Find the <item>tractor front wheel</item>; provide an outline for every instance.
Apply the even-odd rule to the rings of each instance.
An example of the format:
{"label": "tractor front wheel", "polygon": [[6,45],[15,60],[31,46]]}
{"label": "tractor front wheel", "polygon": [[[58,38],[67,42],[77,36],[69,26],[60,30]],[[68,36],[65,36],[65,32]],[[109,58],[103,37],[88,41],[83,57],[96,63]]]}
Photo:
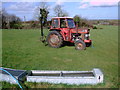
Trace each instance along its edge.
{"label": "tractor front wheel", "polygon": [[79,40],[75,42],[75,49],[78,50],[85,50],[86,49],[86,45],[85,44],[82,40]]}
{"label": "tractor front wheel", "polygon": [[86,43],[86,47],[90,47],[92,44],[92,42],[88,43]]}
{"label": "tractor front wheel", "polygon": [[57,48],[61,47],[63,44],[63,38],[61,34],[59,32],[55,31],[51,31],[48,35],[47,38],[47,42],[50,47]]}

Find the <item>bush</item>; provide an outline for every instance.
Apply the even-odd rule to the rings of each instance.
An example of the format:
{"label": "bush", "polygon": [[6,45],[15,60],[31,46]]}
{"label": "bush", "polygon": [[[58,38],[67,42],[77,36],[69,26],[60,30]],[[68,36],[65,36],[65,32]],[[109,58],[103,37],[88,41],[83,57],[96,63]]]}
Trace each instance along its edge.
{"label": "bush", "polygon": [[93,29],[97,29],[97,26],[93,26]]}
{"label": "bush", "polygon": [[22,29],[22,27],[21,23],[13,21],[14,22],[10,22],[10,28],[15,29]]}
{"label": "bush", "polygon": [[92,26],[91,22],[90,21],[86,19],[81,17],[82,16],[76,15],[74,17],[74,21],[77,26],[78,24],[78,27],[88,27]]}

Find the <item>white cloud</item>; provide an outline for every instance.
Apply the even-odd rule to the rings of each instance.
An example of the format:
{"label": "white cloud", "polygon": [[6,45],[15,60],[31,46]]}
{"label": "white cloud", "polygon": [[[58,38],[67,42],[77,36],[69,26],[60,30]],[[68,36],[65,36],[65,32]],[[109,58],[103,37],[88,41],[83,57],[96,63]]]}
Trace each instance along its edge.
{"label": "white cloud", "polygon": [[5,7],[4,5],[6,11],[10,14],[12,14],[18,16],[23,20],[23,17],[26,16],[26,20],[28,20],[29,17],[29,19],[32,18],[35,11],[36,7],[34,2],[16,2],[12,3],[10,2],[9,6]]}
{"label": "white cloud", "polygon": [[120,0],[98,0],[100,1],[92,0],[83,0],[79,2],[81,3],[80,4],[79,8],[83,8],[94,7],[106,7],[117,6],[117,5],[119,1]]}
{"label": "white cloud", "polygon": [[20,11],[33,11],[34,7],[32,6],[35,5],[31,2],[18,2],[14,4],[11,4],[8,8],[7,6],[7,10]]}
{"label": "white cloud", "polygon": [[56,4],[58,5],[62,5],[63,4],[65,0],[56,0]]}
{"label": "white cloud", "polygon": [[[55,2],[59,0],[56,0],[3,0],[3,2],[43,2],[41,1],[48,2]],[[61,2],[79,2],[83,0],[60,0],[58,1]]]}
{"label": "white cloud", "polygon": [[2,9],[2,3],[0,1],[0,12]]}
{"label": "white cloud", "polygon": [[84,4],[82,5],[78,8],[82,8],[83,9],[88,7],[88,4]]}

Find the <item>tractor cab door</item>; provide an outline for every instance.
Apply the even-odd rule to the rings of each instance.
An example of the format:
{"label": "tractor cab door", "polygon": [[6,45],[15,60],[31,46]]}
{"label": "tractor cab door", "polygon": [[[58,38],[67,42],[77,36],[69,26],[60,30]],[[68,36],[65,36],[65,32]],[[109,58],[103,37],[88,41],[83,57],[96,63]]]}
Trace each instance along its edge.
{"label": "tractor cab door", "polygon": [[60,28],[65,38],[65,41],[69,41],[70,39],[70,29],[68,28],[67,19],[65,18],[61,18],[60,21]]}
{"label": "tractor cab door", "polygon": [[67,28],[66,19],[60,19],[60,28]]}

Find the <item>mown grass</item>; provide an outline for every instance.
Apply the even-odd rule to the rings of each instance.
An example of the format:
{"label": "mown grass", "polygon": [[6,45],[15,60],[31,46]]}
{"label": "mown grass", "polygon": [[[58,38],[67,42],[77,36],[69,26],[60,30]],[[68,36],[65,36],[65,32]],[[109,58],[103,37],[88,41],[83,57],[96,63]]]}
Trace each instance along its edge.
{"label": "mown grass", "polygon": [[[37,84],[35,84],[37,88],[42,88],[45,86],[46,88],[53,87],[61,88],[64,87],[82,87],[86,88],[87,87],[102,88],[106,88],[110,87],[113,88],[118,87],[118,39],[118,27],[116,26],[98,26],[104,28],[102,29],[95,29],[91,30],[91,38],[93,41],[93,45],[92,47],[88,47],[85,51],[79,51],[74,49],[74,46],[66,46],[57,49],[46,46],[44,46],[44,44],[40,42],[40,34],[39,30],[3,30],[2,33],[3,37],[2,38],[2,63],[3,61],[2,66],[5,67],[10,68],[17,69],[34,70],[32,69],[39,70],[91,70],[94,68],[99,68],[103,71],[104,75],[104,83],[102,84],[93,86],[89,85],[78,85],[80,86],[72,85],[65,85],[61,84],[59,85],[47,84],[45,83],[41,85],[41,83]],[[34,84],[30,84],[26,83],[27,86],[33,88],[31,87],[35,87]],[[47,35],[47,29],[46,31],[45,29],[46,33]]]}

